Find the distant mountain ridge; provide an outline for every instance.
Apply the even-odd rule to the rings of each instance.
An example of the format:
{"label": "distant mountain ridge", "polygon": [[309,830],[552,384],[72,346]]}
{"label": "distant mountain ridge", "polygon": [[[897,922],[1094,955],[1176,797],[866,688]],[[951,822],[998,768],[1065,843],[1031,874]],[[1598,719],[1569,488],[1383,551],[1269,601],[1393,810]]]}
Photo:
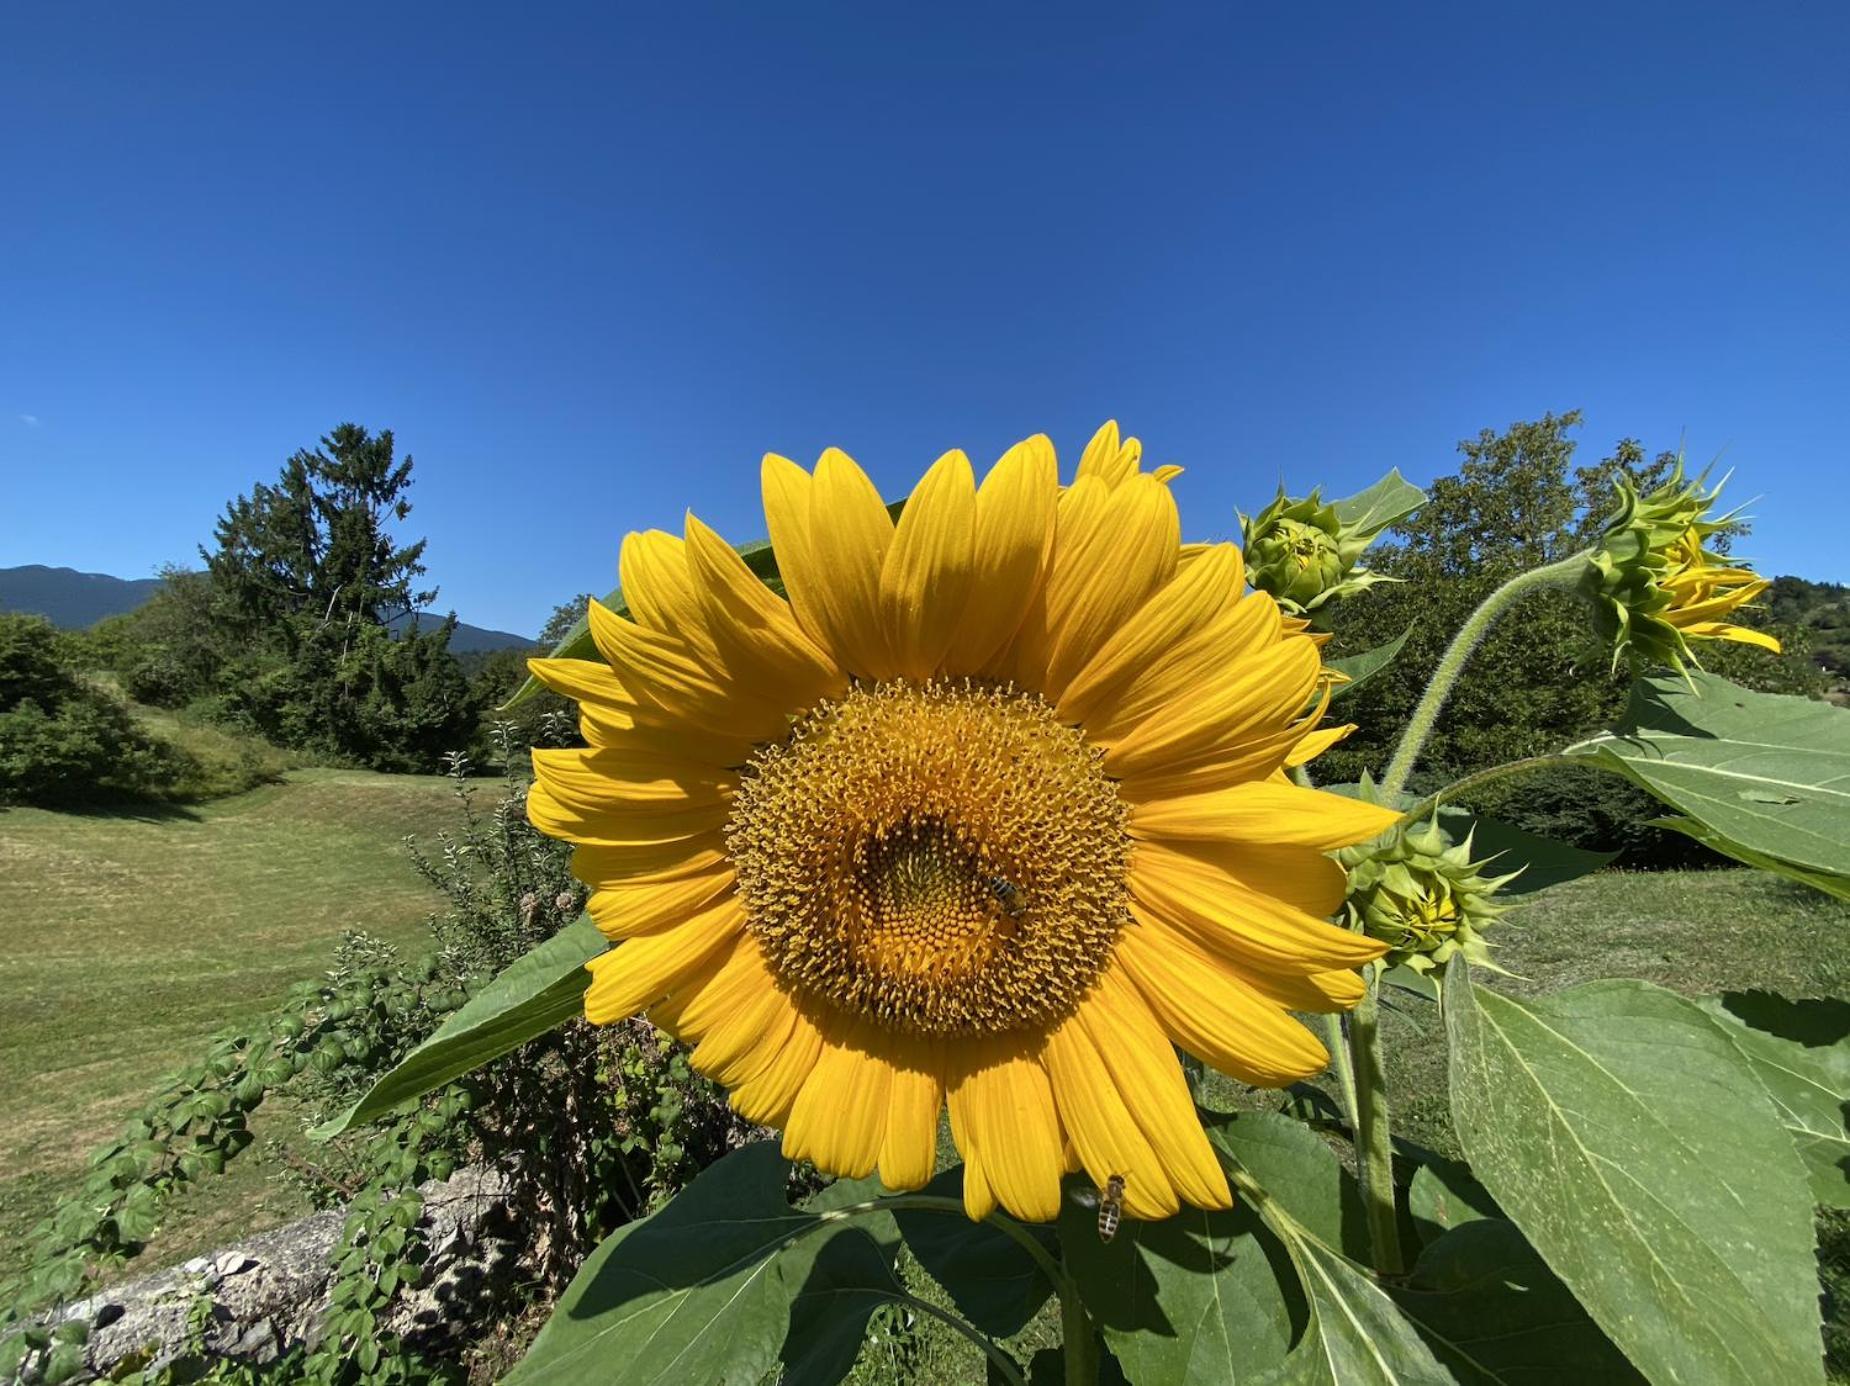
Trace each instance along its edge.
{"label": "distant mountain ridge", "polygon": [[[81,629],[107,617],[132,611],[150,599],[162,584],[159,578],[131,579],[34,564],[0,569],[0,611],[39,614],[61,628]],[[507,632],[459,622],[451,638],[451,649],[459,654],[535,646],[533,639]],[[445,616],[427,611],[416,618],[425,628],[440,625]],[[409,618],[402,618],[393,625],[402,626]]]}

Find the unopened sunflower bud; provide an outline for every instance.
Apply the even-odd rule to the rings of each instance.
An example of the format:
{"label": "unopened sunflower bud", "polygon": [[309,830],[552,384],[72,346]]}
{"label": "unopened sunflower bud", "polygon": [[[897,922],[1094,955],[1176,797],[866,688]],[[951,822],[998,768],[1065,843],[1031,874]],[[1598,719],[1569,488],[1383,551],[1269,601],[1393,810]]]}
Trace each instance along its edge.
{"label": "unopened sunflower bud", "polygon": [[1344,526],[1333,506],[1323,503],[1320,488],[1300,500],[1288,497],[1282,489],[1273,502],[1255,516],[1240,515],[1249,582],[1257,589],[1270,594],[1286,611],[1303,616],[1318,612],[1331,603],[1387,578],[1360,567],[1359,560],[1377,531]]}
{"label": "unopened sunflower bud", "polygon": [[1516,875],[1485,876],[1481,869],[1488,863],[1471,861],[1471,839],[1452,845],[1434,822],[1420,828],[1403,828],[1375,844],[1345,849],[1337,858],[1348,869],[1349,889],[1344,907],[1350,926],[1390,946],[1384,965],[1406,965],[1422,973],[1443,965],[1460,952],[1472,963],[1500,970],[1490,961],[1483,933],[1511,907],[1497,899],[1498,891]]}
{"label": "unopened sunflower bud", "polygon": [[1763,632],[1728,623],[1723,618],[1761,595],[1771,584],[1749,568],[1733,566],[1704,546],[1711,536],[1728,528],[1733,515],[1709,517],[1721,488],[1705,489],[1705,477],[1685,479],[1680,460],[1671,478],[1646,495],[1624,478],[1617,483],[1618,505],[1582,580],[1582,592],[1593,604],[1596,630],[1613,645],[1614,668],[1625,658],[1635,667],[1663,665],[1682,672],[1689,663],[1699,664],[1690,641],[1731,640],[1780,652],[1779,640]]}

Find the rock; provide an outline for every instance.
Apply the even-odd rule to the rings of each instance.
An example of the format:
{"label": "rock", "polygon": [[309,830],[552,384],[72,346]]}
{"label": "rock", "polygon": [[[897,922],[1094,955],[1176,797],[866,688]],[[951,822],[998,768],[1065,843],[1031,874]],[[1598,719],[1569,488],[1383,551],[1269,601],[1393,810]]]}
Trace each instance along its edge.
{"label": "rock", "polygon": [[[330,1257],[346,1217],[343,1210],[328,1210],[155,1274],[124,1283],[64,1307],[43,1321],[48,1325],[79,1319],[91,1324],[80,1382],[99,1378],[123,1363],[156,1370],[188,1357],[267,1364],[294,1347],[317,1342],[332,1280]],[[473,1329],[472,1319],[508,1281],[517,1255],[505,1214],[512,1183],[503,1170],[470,1165],[446,1180],[425,1183],[420,1224],[429,1253],[421,1286],[400,1292],[387,1324],[416,1345],[430,1346]]]}

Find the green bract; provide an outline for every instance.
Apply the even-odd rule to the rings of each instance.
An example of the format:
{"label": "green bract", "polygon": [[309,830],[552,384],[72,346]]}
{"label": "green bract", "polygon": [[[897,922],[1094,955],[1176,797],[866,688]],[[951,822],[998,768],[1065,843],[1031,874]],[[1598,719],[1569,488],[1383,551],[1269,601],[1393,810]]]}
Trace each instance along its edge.
{"label": "green bract", "polygon": [[1452,845],[1435,821],[1417,829],[1402,827],[1380,843],[1345,849],[1337,857],[1349,870],[1349,892],[1344,908],[1351,926],[1391,946],[1384,965],[1405,965],[1423,973],[1461,954],[1475,964],[1491,967],[1483,932],[1512,906],[1497,899],[1499,890],[1519,873],[1488,877],[1481,870],[1488,863],[1471,861],[1472,838]]}
{"label": "green bract", "polygon": [[1304,498],[1291,498],[1281,489],[1276,499],[1256,516],[1241,516],[1248,577],[1254,587],[1271,595],[1292,613],[1308,615],[1332,601],[1356,593],[1378,581],[1391,580],[1359,567],[1359,560],[1377,531],[1343,523],[1335,505],[1323,503],[1320,487]]}
{"label": "green bract", "polygon": [[1643,495],[1627,477],[1618,479],[1618,505],[1584,573],[1580,589],[1593,605],[1596,630],[1614,646],[1614,667],[1627,658],[1635,670],[1655,665],[1684,671],[1689,664],[1699,664],[1689,645],[1692,639],[1728,639],[1779,650],[1778,642],[1761,633],[1730,624],[1723,619],[1762,592],[1769,584],[1749,569],[1735,566],[1705,546],[1711,537],[1730,528],[1733,514],[1708,518],[1722,488],[1705,489],[1706,475],[1685,479],[1680,460],[1670,479]]}

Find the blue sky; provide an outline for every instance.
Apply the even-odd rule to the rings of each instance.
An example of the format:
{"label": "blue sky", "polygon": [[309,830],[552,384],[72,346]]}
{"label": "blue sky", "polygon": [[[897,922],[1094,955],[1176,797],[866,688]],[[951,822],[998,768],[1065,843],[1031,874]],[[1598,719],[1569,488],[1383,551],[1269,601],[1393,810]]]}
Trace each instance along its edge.
{"label": "blue sky", "polygon": [[1181,462],[1184,524],[1196,538],[1227,534],[1278,482],[1353,490],[1395,465],[1418,481],[1454,468],[1457,438],[1552,409],[1585,408],[1588,453],[1626,434],[1736,467],[1731,496],[1760,498],[1750,552],[1769,569],[1850,581],[1843,527],[1850,361],[1850,11],[1839,5],[1646,6],[1097,6],[8,6],[0,34],[0,565],[38,561],[137,577],[193,553],[225,501],[342,419],[391,427],[418,462],[414,517],[445,605],[478,623],[529,631],[572,592],[610,587],[625,530],[678,524],[688,504],[736,540],[758,536],[757,458],[844,446],[896,495],[944,448],[961,445],[982,465],[1019,436],[1047,430],[1069,464],[1097,422],[1115,414],[1157,460]]}

